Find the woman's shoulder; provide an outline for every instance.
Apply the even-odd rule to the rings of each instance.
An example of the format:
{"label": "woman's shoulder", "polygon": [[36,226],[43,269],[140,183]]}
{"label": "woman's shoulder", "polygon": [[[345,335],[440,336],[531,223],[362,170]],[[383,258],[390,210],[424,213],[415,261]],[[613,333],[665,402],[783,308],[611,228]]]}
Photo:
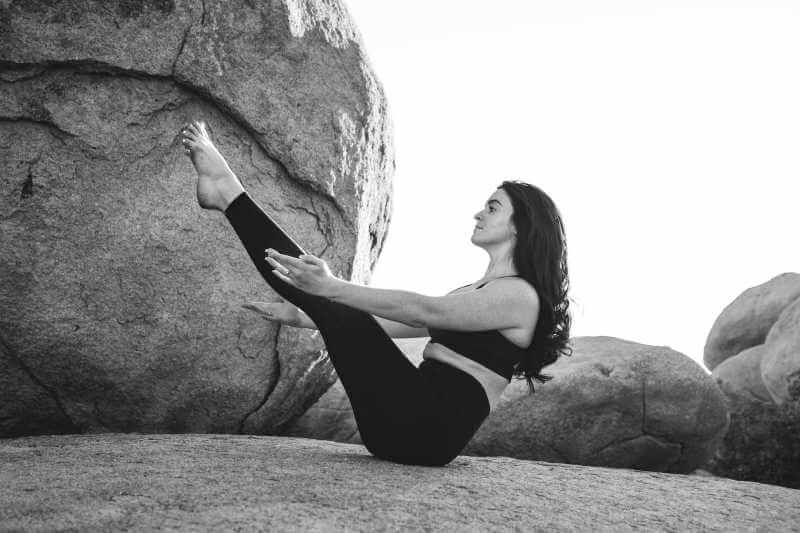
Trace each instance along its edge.
{"label": "woman's shoulder", "polygon": [[529,287],[538,304],[538,294],[533,284],[522,276],[518,275],[510,275],[508,276],[501,276],[487,280],[480,280],[471,284],[465,285],[452,290],[448,295],[452,294],[456,294],[460,292],[467,292],[471,290],[475,290],[480,289],[498,280],[503,279],[513,280],[515,279],[521,281],[510,281],[510,283],[519,284],[521,287],[523,283]]}
{"label": "woman's shoulder", "polygon": [[519,286],[523,290],[525,290],[524,287],[527,286],[532,297],[535,301],[535,302],[538,307],[539,301],[538,293],[533,284],[528,280],[521,276],[517,275],[511,276],[501,276],[485,282],[484,286],[501,279],[505,279],[504,283],[508,283],[513,284]]}
{"label": "woman's shoulder", "polygon": [[[449,295],[455,294],[462,290],[462,289],[469,288],[471,289],[474,285],[475,284],[469,284],[456,288],[446,294]],[[466,291],[461,291],[464,292],[468,292]]]}

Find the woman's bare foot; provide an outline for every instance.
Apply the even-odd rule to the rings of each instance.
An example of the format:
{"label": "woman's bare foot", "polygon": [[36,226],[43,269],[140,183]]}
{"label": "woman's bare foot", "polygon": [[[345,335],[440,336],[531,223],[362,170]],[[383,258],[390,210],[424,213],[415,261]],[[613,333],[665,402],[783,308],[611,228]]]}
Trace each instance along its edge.
{"label": "woman's bare foot", "polygon": [[198,175],[197,188],[197,196],[199,205],[203,208],[224,211],[228,206],[244,189],[240,182],[211,140],[203,121],[193,121],[181,130],[183,144],[187,155],[189,155]]}

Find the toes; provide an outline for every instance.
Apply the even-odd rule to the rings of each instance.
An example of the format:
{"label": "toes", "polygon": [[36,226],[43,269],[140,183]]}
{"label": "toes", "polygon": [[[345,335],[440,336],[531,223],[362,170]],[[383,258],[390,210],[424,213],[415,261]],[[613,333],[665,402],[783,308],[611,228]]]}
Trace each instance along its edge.
{"label": "toes", "polygon": [[185,124],[180,131],[180,135],[185,139],[187,138],[195,142],[199,136],[196,130],[191,124]]}
{"label": "toes", "polygon": [[207,137],[210,137],[208,130],[208,127],[205,121],[195,121],[196,126],[199,132],[203,135]]}
{"label": "toes", "polygon": [[181,136],[182,136],[181,141],[187,155],[191,155],[193,149],[196,149],[202,143],[204,138],[208,140],[207,126],[204,121],[193,121],[184,125],[180,132]]}
{"label": "toes", "polygon": [[195,148],[195,141],[191,139],[187,138],[182,138],[181,142],[184,148],[184,150],[187,155],[190,155],[193,148]]}
{"label": "toes", "polygon": [[192,132],[191,130],[185,129],[183,130],[182,131],[182,135],[186,138],[196,141],[198,136],[197,134]]}

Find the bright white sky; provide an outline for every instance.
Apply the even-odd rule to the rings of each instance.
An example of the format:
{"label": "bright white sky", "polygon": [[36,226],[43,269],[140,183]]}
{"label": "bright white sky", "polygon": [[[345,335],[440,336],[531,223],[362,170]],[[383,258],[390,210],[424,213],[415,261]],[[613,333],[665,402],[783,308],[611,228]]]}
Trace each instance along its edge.
{"label": "bright white sky", "polygon": [[567,236],[574,336],[606,335],[651,345],[668,346],[700,362],[707,334],[722,309],[744,290],[800,266],[798,209],[800,201],[800,2],[763,0],[510,1],[344,0],[363,38],[369,60],[387,95],[394,132],[396,159],[394,209],[388,237],[370,285],[439,295],[482,278],[489,256],[470,242],[475,214],[503,179],[520,179],[537,185],[552,197],[563,214]]}

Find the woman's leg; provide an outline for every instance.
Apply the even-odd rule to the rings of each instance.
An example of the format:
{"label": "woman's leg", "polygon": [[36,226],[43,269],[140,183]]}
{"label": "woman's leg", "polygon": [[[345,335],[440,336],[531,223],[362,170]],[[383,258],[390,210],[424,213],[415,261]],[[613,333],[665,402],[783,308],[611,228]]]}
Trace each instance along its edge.
{"label": "woman's leg", "polygon": [[239,237],[254,264],[269,285],[279,294],[288,301],[307,312],[316,312],[324,302],[324,298],[303,291],[283,281],[272,272],[273,267],[269,265],[265,259],[265,252],[266,248],[272,248],[283,254],[295,257],[307,253],[272,220],[250,196],[247,192],[242,192],[229,204],[224,213]]}
{"label": "woman's leg", "polygon": [[182,143],[198,173],[197,190],[198,201],[201,207],[223,211],[237,233],[258,270],[277,293],[305,311],[318,327],[327,346],[329,355],[350,399],[363,441],[374,455],[393,459],[425,452],[423,447],[412,448],[428,435],[426,426],[420,429],[420,423],[428,418],[433,401],[431,388],[426,387],[418,371],[405,357],[372,316],[359,310],[304,292],[277,278],[264,258],[264,250],[269,247],[294,258],[305,253],[249,196],[211,140],[204,123],[192,122],[182,128]]}
{"label": "woman's leg", "polygon": [[303,291],[283,281],[275,275],[264,257],[265,248],[272,248],[283,254],[295,257],[307,253],[244,192],[237,196],[224,212],[243,244],[256,267],[267,282],[278,294],[307,313],[319,329],[327,347],[329,356],[350,399],[362,439],[373,454],[388,458],[400,457],[413,451],[419,440],[419,425],[425,421],[424,413],[431,408],[426,388],[416,367],[410,362],[373,317],[365,312]]}

